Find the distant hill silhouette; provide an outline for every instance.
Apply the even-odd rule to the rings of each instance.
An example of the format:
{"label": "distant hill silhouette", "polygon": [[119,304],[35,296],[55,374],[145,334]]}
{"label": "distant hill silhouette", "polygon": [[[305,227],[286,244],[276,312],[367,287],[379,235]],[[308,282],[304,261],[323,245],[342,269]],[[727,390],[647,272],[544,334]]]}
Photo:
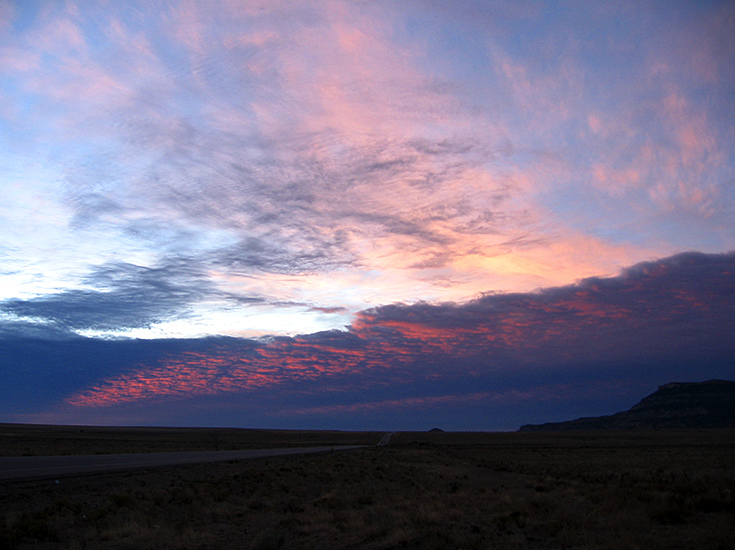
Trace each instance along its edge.
{"label": "distant hill silhouette", "polygon": [[518,431],[610,430],[664,429],[669,428],[712,428],[735,427],[735,381],[712,380],[699,383],[670,383],[659,387],[657,391],[645,398],[628,410],[608,416],[581,418],[571,421],[522,426]]}

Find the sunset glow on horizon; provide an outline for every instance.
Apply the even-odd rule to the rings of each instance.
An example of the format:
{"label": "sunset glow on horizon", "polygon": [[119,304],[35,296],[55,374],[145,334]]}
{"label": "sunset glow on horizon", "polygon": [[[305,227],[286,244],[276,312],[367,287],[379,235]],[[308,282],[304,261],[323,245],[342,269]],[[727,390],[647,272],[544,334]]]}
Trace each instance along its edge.
{"label": "sunset glow on horizon", "polygon": [[666,381],[734,377],[735,309],[735,9],[731,2],[596,2],[287,0],[110,2],[0,0],[0,258],[0,421],[292,427],[381,427],[392,420],[414,428],[445,421],[448,428],[510,429],[519,423],[617,411]]}

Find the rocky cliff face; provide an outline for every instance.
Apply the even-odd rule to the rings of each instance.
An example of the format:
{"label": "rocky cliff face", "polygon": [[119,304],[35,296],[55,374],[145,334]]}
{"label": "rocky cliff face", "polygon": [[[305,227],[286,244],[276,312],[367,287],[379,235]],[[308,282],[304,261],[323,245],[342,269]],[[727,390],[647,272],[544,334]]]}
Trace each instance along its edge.
{"label": "rocky cliff face", "polygon": [[660,386],[658,390],[635,405],[631,409],[608,416],[585,418],[564,422],[522,426],[519,431],[605,430],[655,429],[674,428],[712,428],[735,427],[735,381],[713,380],[699,383],[672,383]]}

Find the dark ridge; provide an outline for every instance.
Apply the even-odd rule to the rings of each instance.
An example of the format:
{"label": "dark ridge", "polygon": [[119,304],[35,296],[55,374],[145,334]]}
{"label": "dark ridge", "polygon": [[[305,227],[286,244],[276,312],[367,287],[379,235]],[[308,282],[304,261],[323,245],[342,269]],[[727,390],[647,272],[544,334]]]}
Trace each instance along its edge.
{"label": "dark ridge", "polygon": [[698,383],[671,383],[660,386],[657,391],[643,399],[628,410],[608,416],[580,418],[570,421],[521,426],[520,431],[612,430],[676,429],[681,428],[718,428],[735,427],[735,381],[712,380]]}

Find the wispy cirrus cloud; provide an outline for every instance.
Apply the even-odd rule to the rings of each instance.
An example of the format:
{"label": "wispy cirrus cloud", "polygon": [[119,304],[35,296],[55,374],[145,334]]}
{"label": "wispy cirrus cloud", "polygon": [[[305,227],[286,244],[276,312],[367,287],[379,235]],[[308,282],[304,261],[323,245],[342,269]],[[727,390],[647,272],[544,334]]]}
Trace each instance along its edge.
{"label": "wispy cirrus cloud", "polygon": [[[464,4],[448,15],[434,2],[417,2],[413,14],[422,25],[412,25],[405,8],[384,3],[223,4],[215,10],[197,3],[169,4],[154,17],[145,17],[146,8],[105,12],[104,25],[90,25],[101,16],[94,8],[72,4],[48,7],[26,17],[31,23],[5,51],[4,65],[14,90],[15,108],[28,116],[16,119],[19,149],[46,151],[48,142],[62,130],[67,139],[49,154],[64,184],[56,197],[68,211],[68,238],[90,231],[127,246],[98,250],[106,259],[148,266],[173,262],[185,250],[204,269],[232,272],[232,279],[292,275],[287,292],[306,295],[315,274],[342,277],[347,269],[373,286],[350,310],[380,303],[369,294],[383,292],[382,302],[400,300],[414,287],[413,299],[460,299],[489,289],[516,290],[567,283],[579,277],[614,273],[624,264],[699,246],[707,231],[680,231],[680,224],[720,219],[707,249],[727,248],[729,160],[725,128],[716,114],[721,97],[699,102],[694,77],[707,66],[709,86],[722,85],[730,41],[719,31],[697,53],[701,63],[679,63],[654,45],[665,35],[682,47],[704,33],[707,21],[730,12],[695,13],[696,20],[679,39],[679,18],[650,36],[643,33],[649,14],[608,41],[604,35],[580,30],[563,12],[531,6]],[[628,17],[620,5],[598,14],[593,6],[581,10],[614,22]],[[547,24],[570,32],[525,34],[526,26]],[[649,229],[664,217],[654,240],[641,239],[640,224]],[[274,300],[286,300],[281,279],[269,289]],[[597,253],[577,254],[582,241]],[[327,297],[316,292],[306,301],[319,302]],[[334,300],[321,306],[342,307]]]}

